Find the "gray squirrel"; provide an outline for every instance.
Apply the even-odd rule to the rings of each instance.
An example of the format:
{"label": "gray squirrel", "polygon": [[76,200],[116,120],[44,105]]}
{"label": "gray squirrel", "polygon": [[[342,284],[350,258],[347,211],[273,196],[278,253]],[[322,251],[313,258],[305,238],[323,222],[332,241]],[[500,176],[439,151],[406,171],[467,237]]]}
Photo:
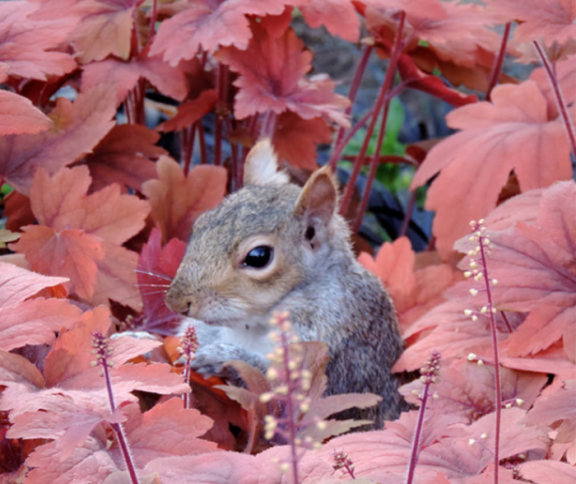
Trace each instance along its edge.
{"label": "gray squirrel", "polygon": [[349,228],[338,212],[338,192],[335,178],[328,166],[318,169],[302,188],[289,182],[288,176],[278,169],[278,160],[269,140],[262,140],[249,152],[244,169],[244,188],[226,197],[219,207],[202,214],[195,223],[186,253],[166,296],[166,304],[172,310],[203,322],[196,326],[201,344],[193,368],[205,375],[221,374],[226,361],[242,360],[264,371],[268,364],[266,356],[274,347],[268,335],[272,328],[269,322],[275,311],[287,311],[294,330],[302,341],[323,341],[328,345],[329,358],[326,370],[328,379],[327,394],[370,392],[384,397],[377,407],[349,412],[338,418],[368,418],[378,426],[385,420],[397,418],[403,406],[391,368],[404,349],[394,307],[381,281],[358,263],[351,248]]}

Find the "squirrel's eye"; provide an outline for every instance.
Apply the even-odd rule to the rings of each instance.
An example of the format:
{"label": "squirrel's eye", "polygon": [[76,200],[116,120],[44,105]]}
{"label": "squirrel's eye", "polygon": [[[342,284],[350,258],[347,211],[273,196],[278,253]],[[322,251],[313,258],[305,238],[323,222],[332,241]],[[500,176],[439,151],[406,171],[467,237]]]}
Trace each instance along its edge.
{"label": "squirrel's eye", "polygon": [[244,267],[248,267],[260,269],[265,267],[269,264],[272,259],[273,251],[272,247],[266,246],[259,246],[252,249],[247,255],[244,260],[242,264]]}

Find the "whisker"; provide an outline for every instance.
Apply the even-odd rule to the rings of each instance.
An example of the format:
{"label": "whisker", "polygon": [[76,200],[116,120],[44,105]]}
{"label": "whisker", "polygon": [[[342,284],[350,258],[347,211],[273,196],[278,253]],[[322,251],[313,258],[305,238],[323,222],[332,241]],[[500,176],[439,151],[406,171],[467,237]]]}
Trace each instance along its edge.
{"label": "whisker", "polygon": [[142,297],[149,296],[153,295],[166,294],[167,291],[154,291],[156,292],[142,293],[140,294]]}
{"label": "whisker", "polygon": [[141,284],[137,283],[133,285],[136,287],[159,287],[168,288],[171,286],[168,284]]}
{"label": "whisker", "polygon": [[171,282],[174,279],[162,274],[139,270],[138,269],[134,269],[134,272],[147,275],[158,278],[166,280]]}

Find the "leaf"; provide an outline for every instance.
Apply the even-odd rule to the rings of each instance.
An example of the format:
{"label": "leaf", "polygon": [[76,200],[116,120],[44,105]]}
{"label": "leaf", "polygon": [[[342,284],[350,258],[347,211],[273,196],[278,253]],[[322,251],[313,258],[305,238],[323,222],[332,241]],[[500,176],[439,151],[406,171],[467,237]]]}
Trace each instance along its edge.
{"label": "leaf", "polygon": [[69,39],[73,44],[80,62],[84,64],[104,59],[111,54],[125,60],[129,58],[131,36],[134,22],[133,17],[136,8],[143,0],[81,0],[75,3],[68,0],[42,0],[41,8],[35,13],[36,17],[50,19],[65,16],[74,19],[74,29]]}
{"label": "leaf", "polygon": [[129,404],[123,408],[123,412],[129,417],[124,426],[136,466],[141,468],[155,459],[173,456],[183,456],[207,453],[217,451],[216,443],[200,439],[212,426],[212,420],[195,409],[184,409],[181,398],[172,398],[166,402],[158,404],[146,413],[141,414],[137,404]]}
{"label": "leaf", "polygon": [[[476,220],[486,215],[496,204],[501,188],[507,181],[510,171],[515,169],[522,191],[545,187],[557,180],[570,179],[572,171],[569,160],[569,148],[564,128],[558,120],[548,120],[546,113],[547,108],[545,98],[531,80],[518,85],[500,85],[492,93],[493,104],[484,102],[462,107],[450,113],[447,118],[449,126],[463,130],[441,142],[432,149],[414,177],[412,188],[420,186],[440,171],[440,175],[433,183],[428,193],[426,207],[437,212],[434,223],[434,233],[437,238],[437,247],[443,257],[448,257],[454,241],[468,232],[470,220]],[[466,201],[462,204],[453,204],[455,198]]]}
{"label": "leaf", "polygon": [[0,83],[4,82],[9,76],[41,80],[46,80],[48,75],[61,76],[73,70],[77,64],[68,53],[54,51],[67,37],[68,33],[74,28],[74,23],[69,19],[60,17],[51,19],[30,19],[31,14],[38,10],[38,5],[31,2],[1,2],[0,11]]}
{"label": "leaf", "polygon": [[572,182],[562,182],[554,185],[543,192],[538,213],[538,227],[518,222],[515,227],[494,234],[492,238],[493,249],[490,257],[491,275],[502,283],[494,289],[495,305],[503,310],[532,311],[528,318],[510,337],[506,344],[506,351],[509,356],[523,356],[536,353],[547,348],[567,334],[576,317],[576,265],[574,257],[574,249],[576,238],[576,208],[573,202],[576,196],[576,184]]}
{"label": "leaf", "polygon": [[165,150],[155,145],[161,137],[156,133],[141,125],[126,124],[115,126],[96,147],[93,153],[87,156],[85,162],[89,167],[92,180],[91,191],[96,191],[114,183],[118,183],[141,192],[142,183],[156,176],[155,161],[161,156],[166,154]]}
{"label": "leaf", "polygon": [[158,126],[157,129],[164,132],[169,131],[178,131],[192,125],[200,119],[214,108],[218,99],[217,93],[215,89],[209,89],[201,92],[199,96],[195,99],[187,101],[180,105],[176,116]]}
{"label": "leaf", "polygon": [[[555,74],[565,102],[567,106],[576,101],[576,86],[573,80],[576,75],[576,69],[573,57],[569,59],[555,63]],[[547,100],[548,106],[548,114],[550,120],[558,116],[558,109],[555,95],[544,66],[533,71],[530,76],[530,79],[537,83],[544,96]]]}
{"label": "leaf", "polygon": [[43,226],[26,226],[19,241],[11,247],[19,252],[24,253],[32,269],[41,273],[54,276],[65,276],[69,278],[71,290],[83,299],[89,300],[93,295],[98,272],[97,261],[104,259],[104,252],[99,238],[86,233],[81,230],[73,229],[56,232],[51,228]]}
{"label": "leaf", "polygon": [[316,145],[330,143],[332,136],[331,131],[324,120],[320,117],[311,119],[303,119],[295,113],[287,111],[278,116],[272,140],[272,144],[280,159],[284,159],[293,166],[310,170],[314,170],[318,168],[317,160],[318,156],[317,152]]}
{"label": "leaf", "polygon": [[352,3],[347,0],[312,0],[307,3],[303,3],[298,6],[308,25],[313,28],[318,28],[323,25],[334,36],[339,36],[345,40],[353,43],[358,41],[360,32],[360,21]]}
{"label": "leaf", "polygon": [[[462,414],[471,422],[494,411],[494,392],[495,384],[493,367],[484,365],[480,366],[465,359],[459,359],[449,360],[443,359],[440,375],[440,381],[433,386],[433,391],[435,395],[434,408],[446,414]],[[520,406],[524,408],[530,408],[547,381],[547,376],[540,374],[514,371],[506,368],[501,368],[502,401],[515,407],[517,399],[524,401]],[[421,403],[416,394],[422,395],[424,385],[420,380],[416,380],[401,387],[400,391],[410,403],[417,405]]]}
{"label": "leaf", "polygon": [[129,91],[133,89],[140,78],[148,80],[158,91],[167,96],[180,101],[185,98],[188,90],[185,74],[182,69],[171,66],[157,57],[147,57],[147,51],[143,51],[138,56],[125,61],[111,57],[99,62],[93,62],[83,66],[82,87],[86,90],[103,83],[112,83],[116,88],[118,105],[124,101]]}
{"label": "leaf", "polygon": [[200,0],[161,24],[150,51],[151,56],[162,54],[164,60],[175,66],[183,59],[187,60],[193,58],[200,48],[208,53],[212,53],[220,46],[234,46],[241,50],[245,50],[252,35],[246,15],[262,16],[267,15],[279,15],[290,2],[285,0],[270,0],[266,1],[256,0]]}
{"label": "leaf", "polygon": [[142,187],[143,193],[149,198],[152,209],[151,213],[154,220],[161,227],[164,241],[176,238],[184,241],[188,239],[193,223],[201,213],[217,206],[222,200],[226,191],[226,172],[225,168],[203,165],[194,167],[186,176],[182,168],[175,161],[168,157],[161,157],[157,164],[158,175],[159,179],[145,182]]}
{"label": "leaf", "polygon": [[520,464],[519,469],[519,473],[522,478],[533,482],[537,484],[546,484],[552,482],[560,483],[565,482],[567,483],[576,481],[576,468],[567,463],[563,462],[546,461],[540,460],[542,461],[531,461]]}
{"label": "leaf", "polygon": [[50,128],[53,124],[51,120],[47,117],[26,98],[10,92],[0,90],[0,135],[31,133],[36,133]]}
{"label": "leaf", "polygon": [[22,356],[8,352],[4,350],[0,350],[0,384],[5,385],[9,384],[12,385],[16,383],[24,386],[31,390],[37,387],[41,387],[44,383],[44,379],[40,371],[32,363]]}
{"label": "leaf", "polygon": [[290,110],[306,120],[321,117],[345,126],[349,124],[343,111],[349,104],[348,99],[333,92],[335,82],[324,76],[317,76],[310,78],[303,77],[311,68],[312,54],[308,51],[303,50],[303,43],[297,37],[293,30],[289,29],[279,36],[274,35],[267,30],[265,25],[253,23],[253,37],[244,51],[231,47],[221,48],[216,55],[219,61],[229,66],[231,70],[241,75],[234,83],[240,90],[235,98],[234,114],[237,119],[243,119],[251,115],[271,111],[276,114]]}
{"label": "leaf", "polygon": [[56,107],[49,115],[55,127],[49,130],[34,134],[8,135],[0,138],[0,175],[18,191],[27,195],[35,172],[41,165],[50,175],[92,150],[95,145],[105,136],[115,123],[112,119],[115,114],[115,106],[108,85],[100,86],[78,96],[72,105],[66,98],[59,98]]}
{"label": "leaf", "polygon": [[398,316],[400,327],[403,332],[416,320],[434,307],[445,301],[441,293],[460,279],[460,275],[448,265],[432,265],[415,271],[416,256],[407,237],[402,237],[391,243],[386,243],[381,246],[375,259],[366,253],[361,253],[358,259],[361,264],[381,279],[393,300]]}
{"label": "leaf", "polygon": [[494,209],[485,219],[485,224],[488,229],[492,231],[499,231],[511,228],[519,221],[529,225],[536,225],[537,221],[538,209],[544,189],[530,190],[509,199]]}
{"label": "leaf", "polygon": [[169,332],[174,329],[174,325],[180,323],[182,319],[181,315],[176,314],[165,306],[165,296],[170,283],[174,277],[186,250],[186,244],[178,239],[172,239],[162,248],[162,234],[160,228],[153,228],[147,243],[143,246],[138,262],[138,272],[137,276],[140,293],[143,301],[142,327],[146,329],[152,329],[156,332]]}
{"label": "leaf", "polygon": [[574,22],[576,18],[576,9],[572,0],[550,0],[543,2],[536,0],[526,0],[520,3],[513,0],[487,0],[486,2],[495,13],[505,16],[508,20],[516,20],[521,21],[514,33],[516,39],[524,41],[531,41],[543,38],[545,43],[549,45],[555,42],[562,44],[570,40],[576,40],[576,26]]}
{"label": "leaf", "polygon": [[51,287],[66,283],[68,279],[42,276],[20,268],[8,263],[0,262],[0,348],[7,351],[27,345],[49,344],[54,340],[56,332],[75,323],[80,317],[81,311],[66,300],[60,299],[45,299],[41,298],[26,300],[47,287]]}
{"label": "leaf", "polygon": [[32,210],[41,226],[27,226],[20,240],[11,247],[25,254],[32,268],[55,275],[65,275],[71,278],[73,291],[83,299],[90,300],[94,297],[94,303],[106,303],[108,298],[118,299],[136,309],[140,306],[134,271],[138,255],[119,246],[141,230],[148,212],[148,204],[134,196],[121,194],[119,185],[114,184],[90,195],[85,194],[91,182],[87,167],[81,166],[70,169],[63,168],[51,178],[43,169],[37,171],[31,191]]}

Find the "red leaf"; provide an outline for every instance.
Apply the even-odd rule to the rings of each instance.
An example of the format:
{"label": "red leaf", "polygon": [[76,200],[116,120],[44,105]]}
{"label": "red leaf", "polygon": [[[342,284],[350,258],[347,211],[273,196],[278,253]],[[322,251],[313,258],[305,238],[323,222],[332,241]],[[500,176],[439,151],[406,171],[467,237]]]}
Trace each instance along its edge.
{"label": "red leaf", "polygon": [[51,19],[31,20],[30,15],[38,10],[38,5],[31,2],[1,2],[0,7],[0,83],[5,81],[8,76],[16,76],[33,79],[46,80],[48,75],[61,76],[73,70],[76,64],[69,54],[51,51],[58,47],[67,37],[69,33],[74,27],[74,22],[67,18],[58,17]]}
{"label": "red leaf", "polygon": [[267,15],[280,15],[290,0],[270,0],[266,1],[256,0],[201,0],[189,5],[187,8],[170,19],[163,22],[153,43],[150,52],[152,56],[163,54],[163,59],[175,67],[182,58],[188,60],[195,56],[200,48],[209,53],[214,52],[218,46],[234,46],[241,50],[245,50],[252,35],[246,15],[262,16]]}
{"label": "red leaf", "polygon": [[39,110],[26,98],[10,92],[0,90],[0,135],[7,135],[12,134],[35,133],[48,129],[52,126],[53,122]]}
{"label": "red leaf", "polygon": [[85,63],[102,60],[111,54],[126,60],[130,54],[130,42],[134,22],[133,18],[136,8],[143,0],[82,0],[74,2],[70,0],[42,0],[42,7],[35,13],[35,17],[50,19],[66,16],[74,20],[74,29],[69,38],[72,42],[81,63]]}
{"label": "red leaf", "polygon": [[534,227],[520,222],[513,228],[494,234],[492,238],[493,248],[489,263],[493,265],[490,274],[502,283],[494,289],[495,304],[501,309],[519,311],[532,311],[529,317],[510,337],[505,346],[508,356],[522,356],[536,353],[547,348],[565,335],[576,319],[576,264],[574,260],[574,246],[576,242],[576,184],[572,182],[563,182],[554,185],[543,192],[538,213],[538,226]]}
{"label": "red leaf", "polygon": [[147,329],[152,329],[156,332],[163,329],[168,331],[181,321],[182,317],[168,309],[165,304],[165,295],[171,281],[175,275],[186,249],[186,244],[178,239],[171,239],[164,248],[161,243],[162,235],[160,228],[154,228],[147,243],[143,246],[138,263],[138,281],[140,292],[144,305],[142,326]]}
{"label": "red leaf", "polygon": [[[547,186],[557,180],[570,179],[572,175],[568,142],[564,127],[558,120],[548,121],[546,101],[536,85],[530,80],[519,85],[503,85],[496,88],[492,95],[493,103],[483,102],[462,107],[449,114],[447,118],[449,126],[463,130],[441,142],[432,149],[414,177],[412,188],[420,186],[440,171],[440,175],[433,183],[428,193],[426,207],[437,212],[434,222],[434,233],[437,238],[437,247],[443,257],[448,257],[454,241],[468,232],[470,220],[475,220],[484,216],[495,206],[500,192],[507,180],[511,169],[515,171],[523,191]],[[454,199],[466,201],[455,205]]]}
{"label": "red leaf", "polygon": [[56,108],[49,115],[55,125],[54,129],[36,134],[8,135],[0,138],[0,173],[14,188],[26,194],[32,183],[33,176],[38,167],[42,167],[50,174],[71,163],[90,151],[114,125],[115,103],[107,86],[100,86],[92,90],[78,96],[73,105],[65,98],[59,98]]}
{"label": "red leaf", "polygon": [[155,145],[161,136],[142,125],[124,124],[115,126],[96,147],[93,154],[89,155],[86,160],[92,179],[91,191],[96,191],[114,183],[125,185],[140,192],[142,183],[156,177],[156,169],[154,161],[167,152],[163,149]]}
{"label": "red leaf", "polygon": [[143,184],[143,193],[149,198],[152,209],[152,216],[162,229],[163,238],[165,241],[176,238],[186,241],[189,237],[192,225],[196,219],[202,212],[215,207],[221,202],[226,191],[226,172],[225,168],[203,165],[194,167],[186,177],[182,168],[173,159],[166,157],[161,157],[157,164],[159,180],[151,180]]}
{"label": "red leaf", "polygon": [[[140,304],[135,273],[138,255],[120,246],[142,229],[149,209],[146,202],[130,195],[122,195],[118,184],[110,185],[91,195],[86,194],[91,182],[87,167],[81,166],[70,169],[64,168],[51,178],[42,169],[35,176],[31,196],[32,209],[41,226],[28,226],[19,242],[13,245],[14,249],[25,253],[28,261],[39,270],[69,276],[76,294],[95,303],[107,303],[108,297],[138,309]],[[58,254],[65,253],[69,256],[52,259],[44,257],[45,252]]]}
{"label": "red leaf", "polygon": [[206,114],[212,110],[216,104],[218,97],[216,90],[209,89],[201,92],[198,98],[186,102],[180,105],[176,116],[158,126],[157,129],[164,132],[169,131],[178,131],[193,124],[198,121]]}
{"label": "red leaf", "polygon": [[323,76],[316,76],[310,79],[303,77],[311,68],[312,53],[303,49],[303,43],[296,36],[292,29],[287,29],[282,36],[275,36],[267,30],[265,25],[254,23],[253,28],[254,35],[245,51],[230,47],[221,49],[215,57],[241,75],[233,84],[240,89],[235,99],[234,113],[236,118],[243,119],[251,115],[268,111],[279,114],[288,110],[296,113],[304,119],[311,119],[321,116],[340,124],[347,125],[349,121],[342,111],[349,105],[348,99],[333,92],[335,82]]}
{"label": "red leaf", "polygon": [[83,67],[82,86],[84,90],[105,83],[112,83],[116,86],[117,96],[117,105],[123,102],[130,90],[134,88],[139,78],[145,78],[163,94],[177,100],[183,100],[186,96],[188,89],[186,78],[182,69],[172,67],[160,59],[148,57],[144,51],[137,57],[124,61],[111,57],[100,62],[89,63]]}
{"label": "red leaf", "polygon": [[349,0],[312,0],[298,6],[302,13],[308,25],[313,28],[317,28],[324,25],[329,32],[334,36],[339,36],[345,40],[353,43],[358,41],[360,32],[360,21],[353,5]]}
{"label": "red leaf", "polygon": [[574,22],[576,18],[576,10],[573,0],[549,0],[545,1],[533,0],[525,0],[519,3],[513,0],[487,0],[486,2],[494,12],[504,16],[508,19],[521,21],[514,33],[516,39],[526,41],[537,40],[541,38],[549,45],[555,42],[562,44],[571,40],[576,40],[576,26]]}
{"label": "red leaf", "polygon": [[316,145],[324,143],[330,143],[332,136],[331,131],[324,120],[321,118],[303,119],[298,115],[292,112],[286,112],[278,116],[273,137],[273,145],[275,150],[280,158],[285,160],[293,166],[310,170],[318,169]]}

